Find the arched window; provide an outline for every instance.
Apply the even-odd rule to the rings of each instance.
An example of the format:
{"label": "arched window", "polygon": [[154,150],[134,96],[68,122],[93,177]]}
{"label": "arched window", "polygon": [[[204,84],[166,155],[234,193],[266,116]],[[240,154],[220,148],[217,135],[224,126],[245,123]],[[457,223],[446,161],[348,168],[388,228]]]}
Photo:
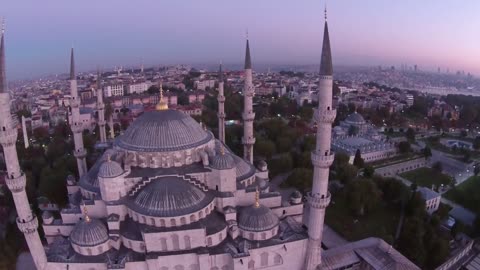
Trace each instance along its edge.
{"label": "arched window", "polygon": [[178,235],[174,234],[171,236],[172,240],[173,250],[178,250],[180,249],[179,244],[179,239]]}
{"label": "arched window", "polygon": [[161,246],[162,251],[167,251],[167,242],[165,238],[161,238],[160,240]]}
{"label": "arched window", "polygon": [[264,232],[262,233],[261,234],[261,239],[264,240],[266,239],[266,233]]}
{"label": "arched window", "polygon": [[186,235],[185,234],[184,239],[185,249],[189,249],[191,248],[191,244],[190,237]]}
{"label": "arched window", "polygon": [[160,220],[160,225],[161,227],[165,227],[166,225],[165,224],[165,220],[163,219]]}
{"label": "arched window", "polygon": [[268,253],[265,252],[260,255],[261,261],[261,266],[263,266],[263,267],[268,265]]}
{"label": "arched window", "polygon": [[172,218],[170,221],[171,226],[176,226],[176,220]]}
{"label": "arched window", "polygon": [[229,270],[229,269],[228,265],[225,265],[220,269],[225,270]]}
{"label": "arched window", "polygon": [[199,270],[200,269],[198,264],[192,264],[191,266],[190,264],[189,270]]}
{"label": "arched window", "polygon": [[186,223],[186,218],[184,217],[183,216],[180,220],[181,225],[185,225]]}
{"label": "arched window", "polygon": [[201,210],[199,213],[199,219],[203,218],[203,213]]}
{"label": "arched window", "polygon": [[155,218],[152,217],[150,220],[151,221],[151,225],[155,226],[156,225]]}
{"label": "arched window", "polygon": [[191,214],[193,215],[190,215],[190,221],[191,223],[196,222],[196,218],[195,215]]}
{"label": "arched window", "polygon": [[251,261],[249,261],[248,265],[248,269],[254,269],[255,263],[252,259]]}
{"label": "arched window", "polygon": [[282,264],[283,262],[282,257],[278,254],[276,254],[274,258],[274,263],[275,265]]}
{"label": "arched window", "polygon": [[89,248],[87,248],[87,251],[88,255],[92,255],[92,250]]}
{"label": "arched window", "polygon": [[184,270],[184,266],[180,265],[176,265],[174,268],[174,270]]}
{"label": "arched window", "polygon": [[207,246],[212,246],[212,241],[211,237],[208,237],[207,240]]}
{"label": "arched window", "polygon": [[220,243],[223,239],[223,237],[221,236],[223,236],[221,232],[219,235],[219,241]]}
{"label": "arched window", "polygon": [[99,253],[103,253],[103,248],[104,247],[100,246],[98,248]]}

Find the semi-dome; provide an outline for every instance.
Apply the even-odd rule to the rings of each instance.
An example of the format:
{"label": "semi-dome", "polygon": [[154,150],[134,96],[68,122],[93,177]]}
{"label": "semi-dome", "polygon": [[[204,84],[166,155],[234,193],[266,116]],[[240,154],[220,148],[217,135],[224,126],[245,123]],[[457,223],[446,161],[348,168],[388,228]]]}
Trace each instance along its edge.
{"label": "semi-dome", "polygon": [[96,246],[105,243],[109,238],[108,231],[105,225],[99,220],[86,217],[86,219],[79,221],[75,226],[70,235],[70,239],[72,243],[79,246],[86,247]]}
{"label": "semi-dome", "polygon": [[113,178],[119,176],[124,172],[121,166],[118,162],[108,159],[107,161],[103,162],[99,169],[98,176],[98,177],[107,178]]}
{"label": "semi-dome", "polygon": [[128,203],[128,207],[134,211],[148,216],[167,217],[172,217],[190,214],[200,210],[204,208],[213,201],[213,197],[209,193],[205,193],[197,187],[193,185],[181,178],[173,176],[168,176],[154,179],[135,195],[131,199]]}
{"label": "semi-dome", "polygon": [[212,158],[210,165],[213,168],[219,170],[228,169],[233,169],[231,168],[235,167],[235,161],[233,157],[230,154],[226,153],[222,153],[224,154],[219,154],[213,157]]}
{"label": "semi-dome", "polygon": [[115,145],[121,148],[132,151],[149,152],[166,152],[193,148],[204,144],[208,142],[213,138],[212,134],[204,130],[198,122],[186,114],[180,111],[167,109],[147,112],[134,121],[127,129],[124,134],[119,136],[115,141]]}
{"label": "semi-dome", "polygon": [[243,159],[239,157],[234,155],[233,157],[235,161],[236,173],[236,179],[240,181],[248,178],[254,175],[256,170],[255,169],[250,163],[248,163]]}
{"label": "semi-dome", "polygon": [[355,112],[347,116],[347,117],[345,121],[352,124],[365,124],[365,120],[362,115],[356,112]]}
{"label": "semi-dome", "polygon": [[245,231],[258,232],[267,231],[275,227],[279,224],[279,218],[275,215],[271,209],[263,205],[253,205],[243,209],[240,212],[238,223],[239,228]]}

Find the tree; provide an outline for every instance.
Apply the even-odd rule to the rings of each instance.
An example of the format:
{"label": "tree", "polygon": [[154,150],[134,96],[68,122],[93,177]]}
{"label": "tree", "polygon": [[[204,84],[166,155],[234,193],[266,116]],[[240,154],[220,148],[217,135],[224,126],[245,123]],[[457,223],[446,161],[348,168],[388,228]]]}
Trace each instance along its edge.
{"label": "tree", "polygon": [[383,194],[383,199],[388,202],[394,203],[401,202],[407,202],[410,197],[411,192],[409,188],[399,180],[392,178],[384,178],[380,176],[375,176],[374,179],[375,182],[382,192]]}
{"label": "tree", "polygon": [[405,141],[403,141],[398,144],[398,146],[399,152],[403,154],[407,153],[411,151],[411,147],[409,142]]}
{"label": "tree", "polygon": [[454,225],[451,230],[451,233],[453,237],[456,237],[459,233],[463,233],[465,230],[465,225],[460,220],[456,220]]}
{"label": "tree", "polygon": [[342,167],[337,169],[336,174],[337,179],[344,184],[347,184],[353,180],[357,175],[358,170],[357,167],[350,164],[347,164]]}
{"label": "tree", "polygon": [[411,128],[408,128],[405,134],[406,137],[408,141],[412,143],[413,142],[415,141],[415,133],[414,129],[410,127]]}
{"label": "tree", "polygon": [[474,167],[474,171],[473,169],[474,172],[474,175],[477,176],[480,172],[480,164],[477,163]]}
{"label": "tree", "polygon": [[398,248],[400,252],[415,263],[420,266],[424,265],[427,254],[426,253],[423,239],[425,234],[423,218],[415,217],[410,217],[405,219],[400,236],[398,240]]}
{"label": "tree", "polygon": [[441,173],[443,170],[443,164],[439,161],[435,162],[432,166],[432,170],[433,168],[436,172]]}
{"label": "tree", "polygon": [[305,192],[311,189],[313,177],[313,173],[311,169],[303,168],[295,168],[292,172],[288,177],[285,182],[281,183],[283,187],[293,187],[303,192]]}
{"label": "tree", "polygon": [[408,202],[405,209],[406,211],[406,215],[408,216],[423,217],[425,214],[425,201],[422,196],[420,192],[414,192],[411,198]]}
{"label": "tree", "polygon": [[422,149],[423,154],[425,158],[426,159],[430,158],[432,156],[432,152],[430,148],[431,147],[425,146],[426,147]]}
{"label": "tree", "polygon": [[480,136],[476,136],[473,142],[473,148],[476,150],[480,149]]}
{"label": "tree", "polygon": [[362,216],[374,208],[380,200],[381,192],[375,184],[371,179],[359,179],[351,182],[346,186],[346,192],[350,209],[357,215]]}
{"label": "tree", "polygon": [[365,167],[363,171],[363,176],[369,178],[373,177],[375,170],[372,166],[365,166]]}
{"label": "tree", "polygon": [[278,137],[276,141],[276,149],[277,149],[279,153],[288,152],[292,147],[292,145],[293,143],[291,138],[286,136],[280,136],[282,137]]}
{"label": "tree", "polygon": [[361,154],[360,149],[357,149],[354,159],[353,164],[355,166],[358,168],[363,168],[364,164],[364,161],[362,157],[361,158]]}
{"label": "tree", "polygon": [[291,156],[288,152],[284,154],[280,155],[276,158],[269,160],[268,165],[269,163],[269,169],[272,175],[272,177],[280,173],[283,173],[291,171],[293,167],[293,161]]}
{"label": "tree", "polygon": [[266,158],[266,159],[270,159],[271,157],[275,152],[276,151],[276,147],[274,143],[270,140],[266,139],[258,139],[255,143],[255,150],[256,154],[257,154]]}

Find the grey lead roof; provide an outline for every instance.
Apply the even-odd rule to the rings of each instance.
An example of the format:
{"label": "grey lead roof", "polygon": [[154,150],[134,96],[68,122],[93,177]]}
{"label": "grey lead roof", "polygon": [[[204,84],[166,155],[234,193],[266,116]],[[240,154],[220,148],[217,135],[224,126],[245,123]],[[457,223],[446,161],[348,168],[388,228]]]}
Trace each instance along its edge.
{"label": "grey lead roof", "polygon": [[94,219],[90,219],[89,221],[85,220],[79,221],[75,226],[70,235],[71,242],[79,246],[96,246],[108,241],[109,237],[107,228],[100,220]]}
{"label": "grey lead roof", "polygon": [[6,73],[5,60],[5,52],[4,37],[4,33],[1,34],[0,47],[0,93],[3,93],[7,91]]}
{"label": "grey lead roof", "polygon": [[231,154],[227,153],[223,153],[225,154],[218,154],[212,157],[211,160],[210,166],[213,168],[218,170],[229,169],[233,168],[235,165],[235,161]]}
{"label": "grey lead roof", "polygon": [[323,43],[322,50],[320,68],[320,75],[325,75],[329,76],[333,75],[333,69],[331,52],[330,43],[329,37],[328,26],[327,22],[325,22],[324,31]]}
{"label": "grey lead roof", "polygon": [[353,113],[347,116],[348,117],[344,120],[347,122],[358,124],[364,124],[365,122],[365,120],[362,115],[356,112]]}
{"label": "grey lead roof", "polygon": [[213,137],[211,133],[204,130],[199,123],[189,116],[182,112],[175,110],[156,111],[146,112],[131,124],[126,131],[115,140],[115,145],[126,150],[146,152],[159,152],[174,151],[193,148],[206,143],[210,141]]}
{"label": "grey lead roof", "polygon": [[135,195],[130,197],[127,203],[128,207],[133,210],[140,213],[151,216],[164,217],[172,217],[190,214],[206,207],[214,199],[212,195],[207,192],[205,193],[182,178],[174,176],[167,176],[151,180],[151,182],[144,187]]}
{"label": "grey lead roof", "polygon": [[250,69],[252,68],[250,52],[249,41],[247,38],[246,45],[246,49],[245,60],[245,64],[244,69]]}
{"label": "grey lead roof", "polygon": [[110,160],[103,162],[98,172],[98,177],[107,178],[113,178],[119,176],[124,172],[122,168],[118,162]]}
{"label": "grey lead roof", "polygon": [[265,206],[261,205],[258,207],[252,206],[241,209],[239,217],[238,226],[243,230],[257,232],[265,231],[269,230],[273,228],[279,224],[279,218],[275,215],[271,209]]}

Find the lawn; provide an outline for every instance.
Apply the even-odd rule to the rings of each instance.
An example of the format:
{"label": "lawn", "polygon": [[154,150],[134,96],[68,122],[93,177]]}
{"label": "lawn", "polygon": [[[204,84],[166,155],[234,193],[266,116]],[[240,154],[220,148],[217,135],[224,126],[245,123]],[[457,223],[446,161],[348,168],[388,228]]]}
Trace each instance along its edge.
{"label": "lawn", "polygon": [[355,241],[369,237],[379,237],[391,244],[393,241],[396,229],[400,217],[400,213],[399,209],[393,209],[389,207],[383,202],[379,203],[377,208],[361,217],[353,215],[348,206],[346,198],[342,190],[333,195],[333,198],[326,212],[326,224],[349,241]]}
{"label": "lawn", "polygon": [[441,184],[445,185],[449,185],[453,179],[451,177],[445,174],[439,172],[431,168],[424,167],[418,169],[400,174],[400,176],[420,186],[431,188],[433,184],[437,187],[441,185]]}
{"label": "lawn", "polygon": [[480,176],[473,176],[468,179],[459,185],[447,192],[444,196],[448,199],[453,201],[479,214],[480,214]]}

